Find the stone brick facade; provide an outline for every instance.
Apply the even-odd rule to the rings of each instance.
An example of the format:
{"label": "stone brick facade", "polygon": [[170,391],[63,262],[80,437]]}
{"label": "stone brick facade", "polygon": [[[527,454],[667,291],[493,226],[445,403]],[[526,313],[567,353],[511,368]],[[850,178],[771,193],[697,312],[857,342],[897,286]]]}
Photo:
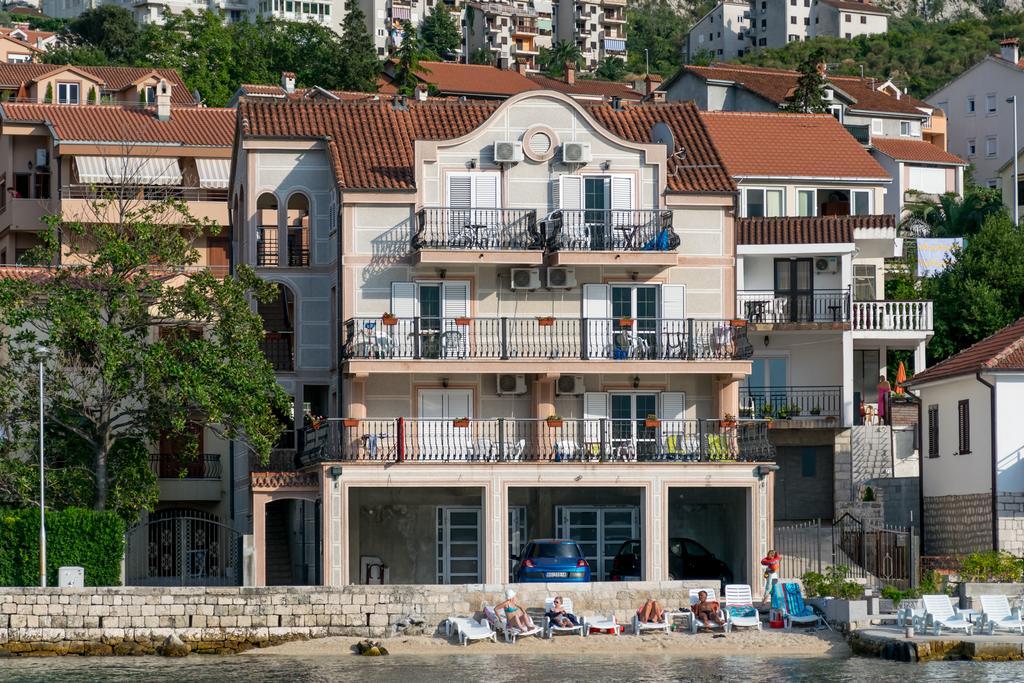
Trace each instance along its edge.
{"label": "stone brick facade", "polygon": [[[482,603],[500,603],[507,585],[441,585],[413,585],[325,587],[205,588],[141,588],[131,587],[74,589],[0,588],[0,656],[59,654],[124,655],[157,653],[167,636],[176,635],[195,652],[227,653],[271,645],[288,640],[335,636],[381,637],[392,635],[394,626],[410,615],[423,619],[430,634],[450,615],[479,616]],[[673,609],[689,604],[689,588],[708,587],[708,582],[646,582],[574,584],[529,584],[516,587],[521,602],[529,608],[542,608],[545,598],[558,594],[571,598],[577,615],[614,612],[621,623],[628,624],[637,606],[650,597]]]}
{"label": "stone brick facade", "polygon": [[922,555],[956,555],[992,549],[992,518],[991,495],[987,493],[924,497]]}
{"label": "stone brick facade", "polygon": [[1001,492],[998,496],[998,524],[999,544],[1001,549],[1018,556],[1024,555],[1024,493]]}

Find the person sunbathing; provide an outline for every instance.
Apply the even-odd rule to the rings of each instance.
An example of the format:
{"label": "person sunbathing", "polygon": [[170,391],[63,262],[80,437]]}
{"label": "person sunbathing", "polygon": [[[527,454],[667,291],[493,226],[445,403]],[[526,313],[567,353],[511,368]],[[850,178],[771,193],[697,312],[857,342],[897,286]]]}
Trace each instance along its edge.
{"label": "person sunbathing", "polygon": [[692,611],[695,619],[702,623],[705,628],[710,628],[709,620],[717,625],[721,625],[725,623],[720,614],[720,604],[716,601],[709,601],[707,592],[702,590],[698,594],[698,602],[692,606]]}
{"label": "person sunbathing", "polygon": [[556,596],[553,601],[552,608],[546,614],[554,626],[565,628],[579,626],[579,620],[575,615],[566,611],[561,597]]}
{"label": "person sunbathing", "polygon": [[500,614],[504,610],[506,620],[508,627],[517,629],[521,631],[527,631],[535,628],[533,621],[522,606],[518,602],[516,598],[516,592],[509,588],[506,592],[506,600],[494,607],[496,614]]}
{"label": "person sunbathing", "polygon": [[664,622],[665,618],[664,610],[656,600],[651,599],[646,601],[637,611],[637,615],[640,621],[646,623],[660,623]]}

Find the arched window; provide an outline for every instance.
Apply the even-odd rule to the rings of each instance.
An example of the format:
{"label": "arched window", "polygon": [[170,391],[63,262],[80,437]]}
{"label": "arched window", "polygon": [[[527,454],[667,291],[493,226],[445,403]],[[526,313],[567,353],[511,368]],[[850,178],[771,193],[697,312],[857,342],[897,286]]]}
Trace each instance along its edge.
{"label": "arched window", "polygon": [[309,265],[310,257],[309,230],[309,200],[303,193],[295,193],[288,198],[287,209],[287,227],[288,265],[292,267],[304,267]]}
{"label": "arched window", "polygon": [[275,371],[294,371],[294,319],[295,305],[293,292],[286,286],[278,284],[278,295],[272,302],[258,302],[258,312],[262,319],[264,331],[263,350]]}
{"label": "arched window", "polygon": [[278,204],[277,199],[272,193],[265,193],[258,198],[257,205],[257,246],[256,265],[266,267],[279,265],[278,246],[279,241],[278,232]]}

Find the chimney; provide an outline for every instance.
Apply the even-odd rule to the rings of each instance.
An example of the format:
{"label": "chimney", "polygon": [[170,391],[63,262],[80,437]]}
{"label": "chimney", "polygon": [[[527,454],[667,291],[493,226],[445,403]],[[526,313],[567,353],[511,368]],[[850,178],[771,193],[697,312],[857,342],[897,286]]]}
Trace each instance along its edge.
{"label": "chimney", "polygon": [[516,60],[516,71],[521,75],[526,76],[528,72],[528,62],[522,59]]}
{"label": "chimney", "polygon": [[565,65],[565,82],[569,85],[574,85],[575,81],[576,73],[576,65],[572,63],[568,62]]}
{"label": "chimney", "polygon": [[157,103],[157,119],[163,121],[171,120],[171,86],[166,80],[161,79],[157,86],[156,105]]}
{"label": "chimney", "polygon": [[1017,38],[1003,39],[999,44],[1002,59],[1015,64],[1019,61],[1019,41]]}
{"label": "chimney", "polygon": [[823,61],[818,63],[816,68],[819,75],[823,77],[827,76],[827,63]]}
{"label": "chimney", "polygon": [[419,101],[423,101],[427,100],[428,96],[428,90],[426,86],[420,84],[415,87],[414,93],[415,100]]}
{"label": "chimney", "polygon": [[285,92],[289,94],[294,93],[295,87],[295,82],[296,78],[294,72],[282,72],[281,77],[281,85]]}

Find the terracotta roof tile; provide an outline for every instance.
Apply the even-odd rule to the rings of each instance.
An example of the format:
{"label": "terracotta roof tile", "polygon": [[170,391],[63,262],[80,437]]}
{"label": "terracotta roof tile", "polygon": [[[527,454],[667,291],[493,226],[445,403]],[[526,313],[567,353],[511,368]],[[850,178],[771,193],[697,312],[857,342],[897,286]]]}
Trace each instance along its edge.
{"label": "terracotta roof tile", "polygon": [[52,127],[58,142],[83,141],[106,143],[166,143],[190,146],[230,147],[233,143],[236,116],[234,110],[190,107],[173,108],[169,121],[157,121],[154,108],[101,105],[74,106],[47,104],[6,104],[0,105],[0,121],[46,122]]}
{"label": "terracotta roof tile", "polygon": [[8,36],[12,33],[19,32],[26,36],[25,42],[32,44],[36,44],[41,41],[46,41],[56,36],[56,33],[52,32],[29,29],[25,29],[18,27],[0,27],[0,35]]}
{"label": "terracotta roof tile", "polygon": [[[735,82],[770,101],[782,105],[791,96],[800,75],[798,71],[721,63],[706,67],[689,65],[683,66],[684,70],[705,79],[720,80]],[[884,81],[871,79],[837,75],[827,77],[831,84],[855,100],[851,105],[851,109],[883,113],[924,115],[918,107],[933,109],[933,106],[908,95],[895,96],[876,87]]]}
{"label": "terracotta roof tile", "polygon": [[854,242],[854,230],[862,228],[894,228],[896,224],[895,217],[889,214],[879,215],[796,217],[771,217],[737,218],[737,245],[806,244],[849,243]]}
{"label": "terracotta roof tile", "polygon": [[857,0],[819,0],[824,4],[846,11],[880,14],[890,14],[886,9],[870,3]]}
{"label": "terracotta roof tile", "polygon": [[1024,317],[986,338],[914,376],[908,384],[917,385],[936,380],[964,375],[986,370],[1017,370],[1024,371]]}
{"label": "terracotta roof tile", "polygon": [[571,96],[598,97],[617,97],[630,100],[642,100],[643,94],[624,83],[591,79],[578,79],[571,85],[563,80],[536,74],[527,77],[533,82],[545,89],[558,91]]}
{"label": "terracotta roof tile", "polygon": [[193,97],[175,69],[156,69],[136,67],[102,67],[46,64],[38,63],[1,63],[0,68],[0,86],[15,88],[24,83],[31,82],[63,68],[71,68],[92,75],[104,85],[104,90],[115,91],[123,90],[138,81],[155,72],[158,76],[166,79],[172,87],[172,103],[179,105],[194,105]]}
{"label": "terracotta roof tile", "polygon": [[506,98],[522,92],[543,89],[528,78],[513,70],[503,70],[492,66],[441,62],[422,61],[419,66],[424,70],[416,75],[420,80],[435,87],[441,95],[464,95]]}
{"label": "terracotta roof tile", "polygon": [[877,161],[865,150],[833,116],[826,114],[751,113],[744,112],[701,112],[701,116],[732,178],[750,177],[837,178],[867,178],[889,181],[890,177]]}
{"label": "terracotta roof tile", "polygon": [[371,99],[378,95],[375,93],[369,93],[338,90],[330,90],[315,88],[295,88],[292,93],[287,93],[281,85],[255,84],[242,84],[239,90],[241,95],[260,97],[271,97],[277,99],[301,100],[316,93],[328,93],[339,99],[348,100]]}
{"label": "terracotta roof tile", "polygon": [[896,160],[918,162],[965,165],[969,163],[955,155],[950,153],[931,143],[919,140],[908,140],[889,138],[872,138],[871,145],[880,152]]}

